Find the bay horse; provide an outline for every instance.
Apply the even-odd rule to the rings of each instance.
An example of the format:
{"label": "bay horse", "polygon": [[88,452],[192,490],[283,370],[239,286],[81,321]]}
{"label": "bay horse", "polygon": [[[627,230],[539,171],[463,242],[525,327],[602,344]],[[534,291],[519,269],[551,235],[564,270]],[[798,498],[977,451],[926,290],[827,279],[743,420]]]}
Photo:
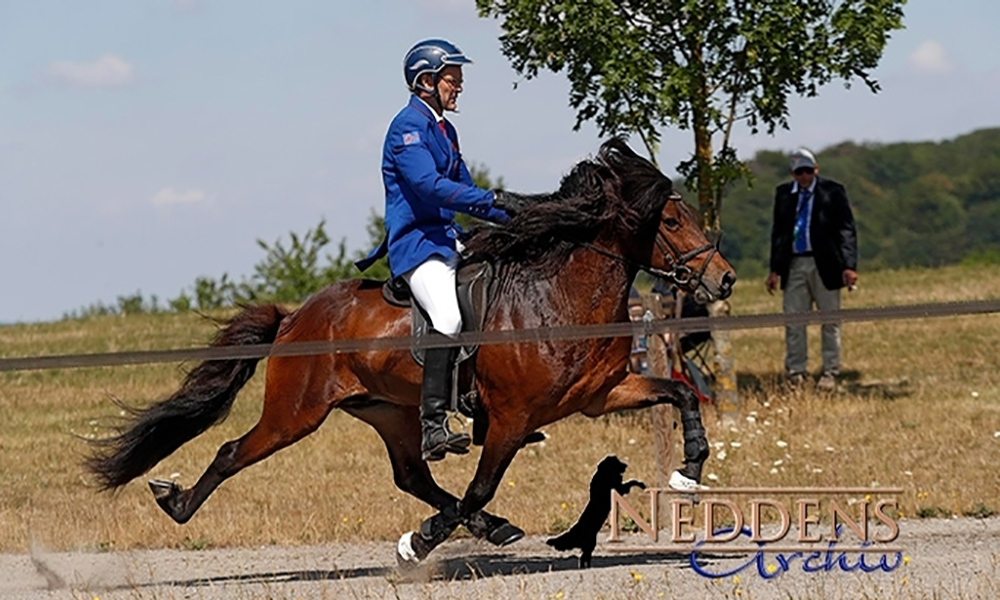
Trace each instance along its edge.
{"label": "bay horse", "polygon": [[[178,523],[186,523],[222,481],[315,431],[335,407],[373,426],[386,445],[396,486],[440,511],[398,541],[397,559],[413,563],[423,559],[462,523],[474,536],[502,546],[520,539],[525,533],[503,518],[484,512],[508,466],[531,432],[577,412],[592,417],[667,402],[679,407],[684,434],[684,466],[673,474],[681,485],[697,487],[709,451],[695,392],[682,382],[628,373],[631,339],[622,337],[482,346],[475,361],[475,383],[488,425],[475,476],[460,499],[438,486],[421,456],[419,415],[421,371],[406,349],[303,356],[271,356],[267,362],[264,407],[258,423],[243,436],[224,444],[195,486],[185,490],[172,481],[153,480],[149,484],[160,507]],[[513,219],[507,225],[478,229],[465,244],[469,257],[492,260],[496,274],[483,327],[485,331],[628,321],[628,293],[639,268],[669,278],[703,302],[728,297],[736,278],[732,268],[700,230],[695,212],[674,194],[671,180],[617,137],[604,143],[595,157],[576,164],[555,193],[517,197]],[[133,410],[127,423],[112,436],[101,441],[86,463],[104,489],[115,489],[136,478],[227,415],[236,395],[254,373],[259,359],[209,360],[193,368],[175,394],[146,408]],[[216,335],[213,346],[304,342],[410,334],[411,310],[387,304],[378,286],[346,279],[319,290],[294,313],[271,303],[245,307]]]}

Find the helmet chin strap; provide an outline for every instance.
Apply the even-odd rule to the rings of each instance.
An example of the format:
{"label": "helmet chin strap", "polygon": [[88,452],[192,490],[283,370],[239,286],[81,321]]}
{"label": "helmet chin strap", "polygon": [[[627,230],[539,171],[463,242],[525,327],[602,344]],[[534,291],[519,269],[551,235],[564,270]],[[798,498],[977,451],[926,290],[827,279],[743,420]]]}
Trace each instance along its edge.
{"label": "helmet chin strap", "polygon": [[427,87],[421,84],[419,78],[414,88],[415,90],[429,94],[437,106],[437,108],[443,117],[444,107],[438,91],[438,84],[441,76],[437,73],[431,74],[433,83],[432,87]]}
{"label": "helmet chin strap", "polygon": [[[438,86],[440,79],[440,73],[432,73],[433,87],[429,88],[419,83],[419,79],[414,88],[416,91],[420,91],[429,94],[436,104],[441,116],[444,116],[445,109],[438,90]],[[457,106],[452,112],[458,114],[459,112]]]}

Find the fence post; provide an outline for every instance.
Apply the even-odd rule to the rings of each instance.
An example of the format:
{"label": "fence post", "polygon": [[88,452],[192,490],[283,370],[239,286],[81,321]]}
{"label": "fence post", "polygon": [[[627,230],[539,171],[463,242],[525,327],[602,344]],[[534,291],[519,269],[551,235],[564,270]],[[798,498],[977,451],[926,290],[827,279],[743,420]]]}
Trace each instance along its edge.
{"label": "fence post", "polygon": [[[712,337],[714,346],[716,383],[715,390],[715,402],[720,421],[725,424],[735,423],[739,419],[740,407],[735,368],[729,331],[723,331],[712,329]],[[730,304],[725,301],[716,301],[708,305],[710,317],[728,316],[730,312]]]}
{"label": "fence post", "polygon": [[[672,468],[674,446],[672,436],[674,428],[674,407],[669,404],[659,404],[652,407],[652,423],[657,487],[667,487]],[[661,334],[651,334],[646,337],[647,348],[646,353],[649,375],[655,377],[670,378],[670,364],[664,339]],[[643,294],[642,305],[644,317],[648,314],[657,320],[665,317],[662,298],[659,294]]]}

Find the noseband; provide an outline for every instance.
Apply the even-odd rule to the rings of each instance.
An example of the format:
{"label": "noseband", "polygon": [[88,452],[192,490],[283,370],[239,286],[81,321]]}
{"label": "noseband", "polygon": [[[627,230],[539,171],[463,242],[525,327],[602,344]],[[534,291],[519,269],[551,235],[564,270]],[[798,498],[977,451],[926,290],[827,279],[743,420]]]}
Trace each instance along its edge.
{"label": "noseband", "polygon": [[[710,261],[719,250],[721,235],[715,240],[682,254],[668,237],[662,235],[658,227],[655,241],[657,248],[669,266],[669,270],[660,269],[604,250],[586,242],[577,242],[582,246],[597,253],[648,273],[656,277],[672,282],[681,287],[701,287],[702,279]],[[705,252],[709,253],[697,273],[686,264]],[[681,201],[681,196],[675,191],[667,201]]]}

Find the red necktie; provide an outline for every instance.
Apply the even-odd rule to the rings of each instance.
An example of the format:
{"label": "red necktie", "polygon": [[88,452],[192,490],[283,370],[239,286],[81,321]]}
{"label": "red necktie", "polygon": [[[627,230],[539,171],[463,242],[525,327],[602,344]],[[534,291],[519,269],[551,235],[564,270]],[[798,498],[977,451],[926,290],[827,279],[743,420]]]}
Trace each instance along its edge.
{"label": "red necktie", "polygon": [[445,138],[451,145],[453,149],[456,149],[454,144],[448,136],[446,128],[444,123],[444,119],[437,122],[438,126]]}

